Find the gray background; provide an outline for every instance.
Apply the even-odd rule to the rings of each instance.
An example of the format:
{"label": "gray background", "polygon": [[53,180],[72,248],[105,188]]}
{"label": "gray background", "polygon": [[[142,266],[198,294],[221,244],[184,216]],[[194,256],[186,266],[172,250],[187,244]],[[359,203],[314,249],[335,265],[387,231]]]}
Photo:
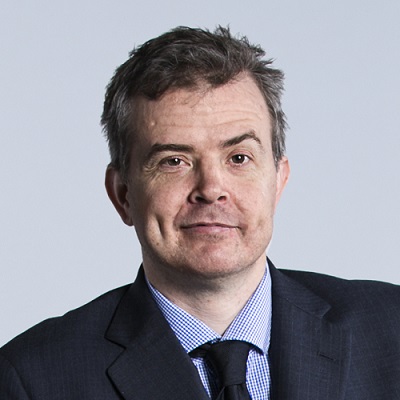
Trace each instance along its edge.
{"label": "gray background", "polygon": [[398,255],[400,186],[398,169],[400,144],[399,132],[400,122],[400,4],[399,0],[287,1],[181,1],[155,2],[82,0],[54,1],[2,1],[0,15],[1,161],[0,234],[0,345],[43,318],[61,314],[90,300],[103,292],[133,280],[141,258],[134,230],[123,225],[106,196],[102,181],[109,155],[99,125],[104,89],[116,66],[124,61],[132,47],[177,25],[208,27],[230,24],[232,31],[246,34],[250,40],[261,44],[287,74],[284,104],[291,129],[288,135],[288,153],[292,168],[291,180],[280,204],[270,256],[279,267],[317,271],[349,278],[376,279],[400,283]]}

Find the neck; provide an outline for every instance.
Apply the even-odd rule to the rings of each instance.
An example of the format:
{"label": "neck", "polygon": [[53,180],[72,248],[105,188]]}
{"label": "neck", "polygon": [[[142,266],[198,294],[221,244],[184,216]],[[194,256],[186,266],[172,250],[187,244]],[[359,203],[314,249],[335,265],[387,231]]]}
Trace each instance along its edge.
{"label": "neck", "polygon": [[190,314],[203,322],[217,333],[222,335],[242,309],[259,284],[265,272],[265,257],[263,263],[259,263],[233,274],[206,279],[199,277],[177,277],[173,274],[169,274],[168,279],[158,274],[154,274],[152,269],[148,268],[144,265],[147,278],[153,286],[172,302]]}

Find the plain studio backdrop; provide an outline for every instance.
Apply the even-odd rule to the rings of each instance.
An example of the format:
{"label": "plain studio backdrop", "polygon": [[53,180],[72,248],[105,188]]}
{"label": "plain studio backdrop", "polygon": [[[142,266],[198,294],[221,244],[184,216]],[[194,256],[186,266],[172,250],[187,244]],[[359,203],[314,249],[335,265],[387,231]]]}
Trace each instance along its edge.
{"label": "plain studio backdrop", "polygon": [[0,345],[37,322],[79,306],[106,291],[134,280],[142,256],[134,230],[123,225],[108,199],[103,185],[105,168],[109,160],[107,147],[99,124],[105,87],[117,66],[124,62],[133,47],[178,25],[213,28],[218,24],[230,25],[232,32],[245,34],[253,42],[261,44],[286,74],[286,90],[283,101],[289,124],[287,151],[292,167],[291,179],[279,206],[275,222],[275,232],[269,255],[278,267],[316,271],[352,279],[373,279],[400,283],[398,254],[400,231],[400,180],[399,176],[400,136],[400,2],[396,0],[332,0],[184,1],[84,1],[4,0],[0,9],[1,71],[0,78],[1,98],[0,295]]}

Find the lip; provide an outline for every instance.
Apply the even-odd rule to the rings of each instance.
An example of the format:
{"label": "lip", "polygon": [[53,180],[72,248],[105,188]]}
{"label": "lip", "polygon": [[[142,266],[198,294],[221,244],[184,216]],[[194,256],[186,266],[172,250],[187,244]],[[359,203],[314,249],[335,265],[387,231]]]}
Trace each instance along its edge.
{"label": "lip", "polygon": [[215,222],[197,222],[182,226],[182,230],[183,229],[189,232],[201,234],[209,234],[224,233],[229,232],[237,228],[237,226],[231,225],[225,223]]}

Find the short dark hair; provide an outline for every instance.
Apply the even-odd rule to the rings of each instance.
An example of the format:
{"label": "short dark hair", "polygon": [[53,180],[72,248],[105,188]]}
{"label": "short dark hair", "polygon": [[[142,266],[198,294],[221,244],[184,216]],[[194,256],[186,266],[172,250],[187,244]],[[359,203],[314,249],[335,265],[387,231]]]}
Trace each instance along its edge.
{"label": "short dark hair", "polygon": [[155,38],[134,49],[126,62],[117,68],[113,77],[107,87],[101,121],[105,135],[108,141],[112,165],[125,177],[129,166],[129,157],[134,135],[134,125],[132,116],[134,109],[134,98],[144,97],[150,100],[156,100],[169,90],[186,88],[195,89],[204,83],[213,88],[226,84],[242,73],[246,73],[254,79],[265,99],[272,121],[272,149],[276,167],[285,152],[285,131],[286,127],[285,116],[281,106],[281,99],[284,75],[282,71],[271,67],[272,59],[263,59],[265,52],[259,45],[251,44],[246,37],[233,37],[229,29],[219,26],[212,32],[198,28],[178,27]]}

